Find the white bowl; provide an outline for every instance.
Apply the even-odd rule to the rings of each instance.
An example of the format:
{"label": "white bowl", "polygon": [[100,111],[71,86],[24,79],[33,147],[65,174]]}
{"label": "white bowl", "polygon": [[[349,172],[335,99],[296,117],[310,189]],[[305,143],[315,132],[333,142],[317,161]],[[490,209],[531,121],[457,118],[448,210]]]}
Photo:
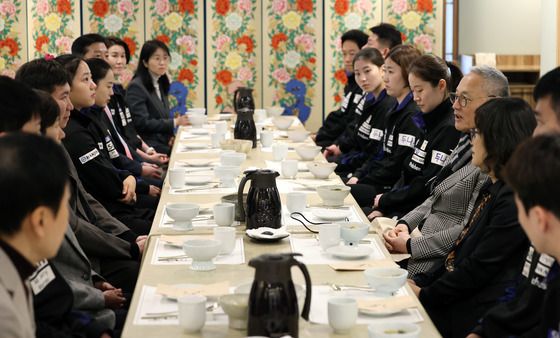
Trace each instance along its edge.
{"label": "white bowl", "polygon": [[282,114],[284,111],[284,107],[274,106],[272,107],[266,107],[266,111],[267,111],[269,117],[274,117],[282,115]]}
{"label": "white bowl", "polygon": [[193,114],[189,115],[189,121],[193,127],[201,127],[207,120],[207,116],[202,114]]}
{"label": "white bowl", "polygon": [[239,166],[226,166],[222,165],[214,168],[214,172],[215,176],[219,178],[221,182],[221,187],[235,187],[235,178],[239,175],[241,170]]}
{"label": "white bowl", "polygon": [[199,205],[190,203],[168,203],[165,210],[168,216],[175,221],[174,227],[179,229],[188,230],[192,229],[192,224],[191,220],[198,215],[199,211]]}
{"label": "white bowl", "polygon": [[346,245],[354,246],[358,245],[359,241],[366,237],[368,233],[369,229],[369,223],[351,222],[346,223],[340,223],[341,227],[340,229],[341,237],[344,241]]}
{"label": "white bowl", "polygon": [[309,132],[304,130],[293,130],[287,132],[287,135],[290,140],[294,142],[302,142],[306,140],[309,135]]}
{"label": "white bowl", "polygon": [[322,179],[326,179],[330,176],[331,172],[332,174],[337,166],[337,164],[336,163],[326,162],[310,162],[312,163],[307,163],[307,167],[312,174],[317,178]]}
{"label": "white bowl", "polygon": [[273,123],[275,127],[281,130],[285,130],[289,129],[294,122],[294,117],[290,116],[278,116],[273,118]]}
{"label": "white bowl", "polygon": [[249,294],[242,294],[238,293],[236,294],[230,294],[224,295],[219,298],[219,303],[222,308],[229,318],[229,327],[235,329],[243,330],[247,328],[248,312],[248,308]]}
{"label": "white bowl", "polygon": [[320,146],[308,145],[303,145],[296,148],[295,149],[296,153],[305,161],[310,161],[314,159],[320,152],[321,148]]}
{"label": "white bowl", "polygon": [[192,260],[191,269],[197,271],[208,271],[213,270],[216,268],[212,260],[218,255],[221,248],[221,241],[212,239],[191,239],[193,240],[188,240],[183,243],[183,249],[186,255],[193,259]]}
{"label": "white bowl", "polygon": [[224,140],[220,141],[220,145],[221,149],[226,150],[233,150],[237,152],[244,153],[248,153],[251,151],[253,143],[249,140],[233,139],[226,139],[228,140]]}
{"label": "white bowl", "polygon": [[408,275],[408,271],[404,269],[397,267],[379,267],[375,268],[369,268],[364,271],[364,275],[368,284],[378,292],[387,293],[393,293],[400,289],[405,283]]}
{"label": "white bowl", "polygon": [[229,152],[225,152],[220,154],[220,163],[225,166],[239,166],[246,160],[247,156],[245,153]]}
{"label": "white bowl", "polygon": [[343,185],[326,185],[315,188],[320,198],[322,199],[325,206],[341,206],[344,204],[344,200],[350,192],[350,187]]}
{"label": "white bowl", "polygon": [[368,338],[418,338],[421,330],[419,326],[415,324],[411,323],[388,322],[384,323],[372,324],[368,325]]}

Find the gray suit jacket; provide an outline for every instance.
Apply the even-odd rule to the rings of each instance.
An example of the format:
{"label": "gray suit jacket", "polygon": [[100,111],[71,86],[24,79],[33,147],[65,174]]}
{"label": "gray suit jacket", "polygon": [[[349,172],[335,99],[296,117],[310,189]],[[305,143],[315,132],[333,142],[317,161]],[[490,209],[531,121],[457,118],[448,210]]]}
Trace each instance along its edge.
{"label": "gray suit jacket", "polygon": [[35,337],[35,330],[34,317],[31,292],[28,293],[29,297],[26,296],[26,291],[23,286],[18,272],[10,259],[0,247],[0,336],[4,338],[30,338]]}
{"label": "gray suit jacket", "polygon": [[74,298],[74,308],[81,311],[85,311],[91,314],[97,321],[102,322],[108,327],[114,327],[115,323],[115,315],[113,311],[105,308],[105,302],[103,292],[94,287],[94,280],[103,280],[100,276],[92,270],[91,265],[86,255],[81,248],[70,226],[68,226],[62,243],[57,255],[52,261],[60,273],[66,280],[72,290]]}
{"label": "gray suit jacket", "polygon": [[409,277],[413,277],[418,273],[427,271],[439,263],[446,257],[454,242],[463,228],[465,223],[473,208],[480,189],[487,179],[487,175],[481,173],[479,169],[471,164],[467,164],[437,185],[429,198],[422,204],[400,219],[406,222],[411,230],[415,229],[423,222],[421,230],[422,236],[411,239],[411,257],[408,263]]}

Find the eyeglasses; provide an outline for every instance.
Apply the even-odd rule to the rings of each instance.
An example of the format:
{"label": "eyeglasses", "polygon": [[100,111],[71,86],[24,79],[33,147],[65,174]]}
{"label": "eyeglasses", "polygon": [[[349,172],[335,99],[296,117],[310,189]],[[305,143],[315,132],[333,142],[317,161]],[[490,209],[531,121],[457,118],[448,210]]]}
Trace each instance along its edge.
{"label": "eyeglasses", "polygon": [[487,98],[494,98],[497,96],[493,95],[485,96],[483,97],[469,98],[463,95],[464,94],[459,95],[456,93],[454,93],[453,92],[449,94],[449,98],[452,104],[456,103],[454,102],[458,100],[459,100],[459,105],[463,108],[465,108],[468,104],[470,102],[476,99]]}
{"label": "eyeglasses", "polygon": [[474,137],[480,134],[480,132],[477,128],[473,128],[469,130],[469,133],[471,140],[475,138]]}

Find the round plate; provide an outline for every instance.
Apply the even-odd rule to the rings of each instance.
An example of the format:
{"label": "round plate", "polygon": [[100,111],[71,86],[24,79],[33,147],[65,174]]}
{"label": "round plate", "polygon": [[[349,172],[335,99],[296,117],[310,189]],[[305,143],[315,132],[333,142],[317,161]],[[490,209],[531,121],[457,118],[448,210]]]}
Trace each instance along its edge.
{"label": "round plate", "polygon": [[317,208],[312,208],[311,211],[314,216],[327,221],[334,221],[343,220],[351,214],[350,209],[343,208],[339,209]]}
{"label": "round plate", "polygon": [[372,247],[364,246],[349,246],[345,245],[343,246],[339,246],[331,247],[326,250],[327,253],[333,255],[331,256],[337,257],[343,259],[357,259],[366,257],[370,255],[373,251]]}
{"label": "round plate", "polygon": [[190,175],[185,177],[185,183],[188,185],[204,185],[209,183],[212,182],[213,177],[208,175]]}
{"label": "round plate", "polygon": [[187,166],[198,167],[202,167],[211,166],[214,162],[216,160],[210,159],[186,159],[188,160],[183,160],[179,162],[186,164]]}
{"label": "round plate", "polygon": [[[262,227],[257,229],[250,229],[246,230],[246,235],[253,240],[260,242],[274,242],[279,241],[291,235],[284,230],[276,229],[266,227]],[[274,234],[272,235],[261,234],[264,232],[271,232]]]}
{"label": "round plate", "polygon": [[359,307],[358,311],[363,314],[370,316],[388,316],[399,313],[403,311],[402,309],[381,309],[377,310],[369,309],[360,309]]}

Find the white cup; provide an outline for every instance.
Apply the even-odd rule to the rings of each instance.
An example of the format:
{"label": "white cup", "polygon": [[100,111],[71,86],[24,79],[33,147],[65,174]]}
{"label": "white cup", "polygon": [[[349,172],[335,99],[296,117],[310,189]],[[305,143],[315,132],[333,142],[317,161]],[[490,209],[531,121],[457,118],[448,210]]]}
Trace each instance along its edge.
{"label": "white cup", "polygon": [[167,174],[169,178],[169,183],[171,187],[175,189],[179,188],[183,188],[185,186],[186,174],[187,174],[185,168],[172,168],[170,169],[169,169]]}
{"label": "white cup", "polygon": [[286,202],[287,208],[290,213],[297,212],[303,212],[306,206],[307,202],[307,197],[306,193],[300,192],[290,192],[286,194]]}
{"label": "white cup", "polygon": [[339,298],[332,298],[328,300],[328,321],[330,326],[334,329],[335,333],[341,334],[346,333],[355,325],[357,318],[358,312],[357,303],[354,298],[349,298],[341,297]]}
{"label": "white cup", "polygon": [[225,134],[223,133],[219,133],[215,132],[217,133],[212,133],[210,134],[211,146],[213,148],[219,148],[220,146],[220,141],[225,140]]}
{"label": "white cup", "polygon": [[264,130],[260,132],[260,140],[263,147],[269,147],[272,145],[274,136],[274,131]]}
{"label": "white cup", "polygon": [[231,203],[218,203],[213,206],[213,216],[215,221],[218,226],[231,226],[234,221],[235,211],[235,204]]}
{"label": "white cup", "polygon": [[254,118],[255,122],[260,122],[266,119],[267,117],[267,113],[265,109],[255,109],[254,112]]}
{"label": "white cup", "polygon": [[295,178],[298,172],[298,161],[296,160],[283,160],[281,163],[281,172],[284,177],[289,178]]}
{"label": "white cup", "polygon": [[221,241],[221,245],[220,254],[228,254],[232,253],[235,248],[236,240],[236,229],[233,227],[228,227],[220,226],[213,229],[214,239]]}
{"label": "white cup", "polygon": [[179,323],[181,327],[185,329],[186,332],[191,333],[200,331],[204,326],[206,319],[206,305],[207,299],[205,296],[197,295],[186,295],[178,298],[178,305]]}
{"label": "white cup", "polygon": [[276,143],[272,145],[272,151],[273,159],[276,161],[281,161],[287,156],[288,150],[288,145],[284,143]]}
{"label": "white cup", "polygon": [[326,250],[331,247],[339,245],[341,240],[340,229],[341,228],[339,224],[323,224],[319,226],[319,243],[322,249]]}
{"label": "white cup", "polygon": [[225,121],[217,121],[215,124],[215,130],[217,134],[225,134],[227,131],[227,122]]}

